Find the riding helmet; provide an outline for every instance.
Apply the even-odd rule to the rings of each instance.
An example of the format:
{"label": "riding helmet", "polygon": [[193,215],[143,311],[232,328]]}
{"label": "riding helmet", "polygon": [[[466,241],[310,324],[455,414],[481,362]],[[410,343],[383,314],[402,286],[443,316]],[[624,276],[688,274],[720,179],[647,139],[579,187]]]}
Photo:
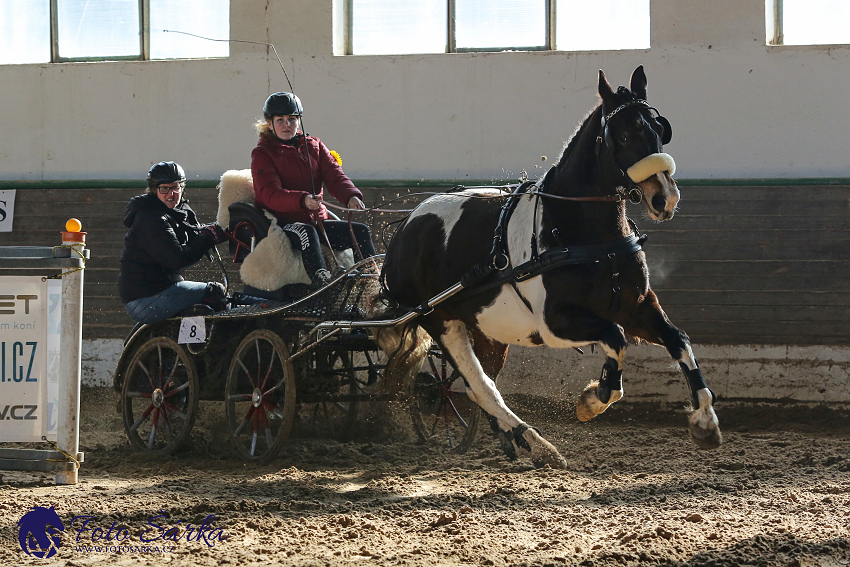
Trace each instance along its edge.
{"label": "riding helmet", "polygon": [[270,119],[274,116],[290,115],[299,116],[303,115],[303,108],[300,99],[292,93],[286,92],[277,92],[268,97],[264,105],[263,111],[265,119]]}
{"label": "riding helmet", "polygon": [[183,168],[175,162],[171,161],[164,161],[156,164],[150,168],[147,177],[149,188],[156,189],[160,184],[182,182],[186,181],[186,177]]}

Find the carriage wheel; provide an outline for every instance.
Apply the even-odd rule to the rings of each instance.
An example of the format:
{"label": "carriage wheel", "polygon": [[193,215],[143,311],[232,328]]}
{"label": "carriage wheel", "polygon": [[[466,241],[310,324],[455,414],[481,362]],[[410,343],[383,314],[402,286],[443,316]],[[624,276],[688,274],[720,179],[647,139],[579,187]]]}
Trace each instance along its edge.
{"label": "carriage wheel", "polygon": [[172,339],[165,337],[156,337],[147,341],[136,351],[125,372],[122,389],[122,413],[125,431],[132,446],[156,454],[170,454],[177,450],[188,438],[197,414],[199,385],[196,367],[184,349]]}
{"label": "carriage wheel", "polygon": [[299,433],[303,436],[329,437],[343,442],[350,441],[354,434],[359,407],[359,400],[355,397],[361,394],[361,384],[356,372],[351,370],[352,364],[351,352],[346,350],[335,351],[317,354],[324,359],[317,361],[316,370],[324,373],[323,379],[316,382],[322,392],[313,392],[304,395],[312,401],[299,403],[297,412]]}
{"label": "carriage wheel", "polygon": [[252,332],[244,338],[238,347],[230,365],[225,388],[225,409],[227,425],[231,440],[242,457],[252,461],[261,461],[273,458],[278,454],[289,435],[292,425],[296,394],[293,368],[288,349],[279,335],[261,328]]}
{"label": "carriage wheel", "polygon": [[413,425],[420,441],[436,444],[448,450],[458,453],[465,453],[475,440],[481,419],[482,411],[467,395],[464,380],[452,362],[438,350],[433,350],[428,353],[423,370],[418,373],[412,385],[411,408]]}

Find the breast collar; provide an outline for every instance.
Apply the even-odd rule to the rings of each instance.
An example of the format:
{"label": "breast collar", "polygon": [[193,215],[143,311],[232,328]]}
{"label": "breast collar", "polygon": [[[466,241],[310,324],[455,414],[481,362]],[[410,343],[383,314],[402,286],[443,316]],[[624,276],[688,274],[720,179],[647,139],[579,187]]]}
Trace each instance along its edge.
{"label": "breast collar", "polygon": [[[610,242],[566,246],[562,244],[557,229],[552,228],[552,236],[559,245],[549,248],[541,253],[537,250],[536,211],[533,217],[534,226],[531,242],[531,260],[513,266],[507,246],[507,232],[509,221],[521,197],[527,193],[535,197],[535,212],[542,196],[547,195],[541,190],[553,171],[551,169],[547,174],[536,182],[526,182],[518,186],[502,206],[492,245],[489,263],[476,266],[465,275],[462,281],[465,288],[474,288],[469,291],[476,294],[508,283],[512,286],[557,268],[569,265],[592,264],[608,259],[614,265],[618,257],[628,257],[640,251],[647,238],[645,234],[641,235],[635,223],[628,219],[633,232],[626,236]],[[532,187],[536,188],[531,192],[527,191]]]}

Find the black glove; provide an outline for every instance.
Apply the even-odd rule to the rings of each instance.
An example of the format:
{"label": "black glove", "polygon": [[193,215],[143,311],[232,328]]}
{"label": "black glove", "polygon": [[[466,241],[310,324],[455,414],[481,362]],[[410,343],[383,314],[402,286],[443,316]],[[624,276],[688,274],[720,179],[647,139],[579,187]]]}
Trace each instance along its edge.
{"label": "black glove", "polygon": [[209,236],[213,243],[216,244],[227,242],[228,238],[226,233],[220,226],[215,223],[211,223],[205,226],[201,230],[201,232]]}

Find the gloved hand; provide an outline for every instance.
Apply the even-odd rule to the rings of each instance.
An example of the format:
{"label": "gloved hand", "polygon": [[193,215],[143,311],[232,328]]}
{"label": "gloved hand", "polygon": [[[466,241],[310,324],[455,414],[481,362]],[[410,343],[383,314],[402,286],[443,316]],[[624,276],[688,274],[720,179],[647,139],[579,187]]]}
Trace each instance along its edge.
{"label": "gloved hand", "polygon": [[201,232],[207,234],[211,239],[214,244],[226,242],[228,238],[224,230],[220,226],[215,223],[211,223],[201,228]]}
{"label": "gloved hand", "polygon": [[358,210],[362,211],[367,209],[363,201],[357,196],[353,196],[348,203],[348,208],[354,210]]}

